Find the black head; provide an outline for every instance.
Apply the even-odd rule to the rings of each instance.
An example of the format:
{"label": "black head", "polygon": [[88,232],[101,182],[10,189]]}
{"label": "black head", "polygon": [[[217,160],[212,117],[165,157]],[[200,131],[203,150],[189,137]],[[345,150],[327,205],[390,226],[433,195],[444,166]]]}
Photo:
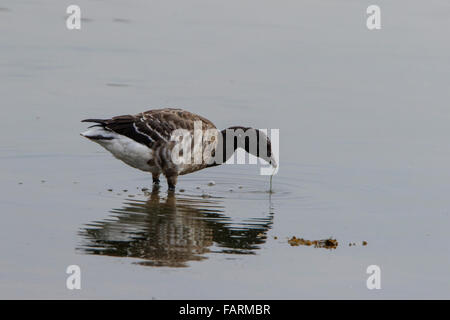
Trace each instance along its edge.
{"label": "black head", "polygon": [[271,141],[264,131],[250,127],[234,126],[222,131],[224,155],[228,160],[237,148],[243,148],[246,152],[266,161],[274,167],[277,166],[272,150],[272,146]]}

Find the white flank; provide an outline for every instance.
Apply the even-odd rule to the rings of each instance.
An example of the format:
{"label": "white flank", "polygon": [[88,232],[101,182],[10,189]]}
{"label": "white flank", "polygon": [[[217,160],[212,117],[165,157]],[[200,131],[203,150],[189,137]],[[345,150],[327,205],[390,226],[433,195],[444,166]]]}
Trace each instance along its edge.
{"label": "white flank", "polygon": [[93,127],[80,134],[87,138],[100,136],[106,138],[112,138],[110,139],[90,139],[99,144],[114,155],[113,156],[131,166],[138,169],[151,172],[160,170],[158,168],[149,166],[148,161],[153,158],[153,152],[150,148],[127,137],[108,130],[106,130],[100,127]]}

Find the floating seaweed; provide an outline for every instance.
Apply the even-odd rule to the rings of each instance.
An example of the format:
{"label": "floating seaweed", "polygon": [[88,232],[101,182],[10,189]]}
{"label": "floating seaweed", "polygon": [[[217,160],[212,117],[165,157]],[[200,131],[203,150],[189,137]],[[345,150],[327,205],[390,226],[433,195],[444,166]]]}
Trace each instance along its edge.
{"label": "floating seaweed", "polygon": [[302,245],[307,246],[313,246],[316,248],[335,249],[336,249],[338,245],[338,241],[336,239],[328,238],[330,239],[316,240],[307,240],[302,238],[298,238],[294,236],[292,238],[288,240],[288,243],[292,246],[298,246]]}

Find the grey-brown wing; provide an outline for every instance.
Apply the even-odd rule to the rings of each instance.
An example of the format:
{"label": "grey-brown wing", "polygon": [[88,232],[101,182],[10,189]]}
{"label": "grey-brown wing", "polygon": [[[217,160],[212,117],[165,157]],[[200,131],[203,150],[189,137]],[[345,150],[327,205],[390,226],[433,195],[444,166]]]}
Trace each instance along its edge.
{"label": "grey-brown wing", "polygon": [[155,126],[159,132],[169,137],[174,130],[179,129],[194,130],[194,126],[195,122],[200,122],[203,130],[209,129],[216,128],[214,124],[206,118],[182,109],[167,108],[163,109],[150,110],[137,115],[139,117],[145,122],[150,121],[150,126]]}
{"label": "grey-brown wing", "polygon": [[202,125],[202,130],[215,128],[214,124],[205,118],[187,111],[180,109],[174,109],[166,108],[146,111],[136,115],[127,115],[117,116],[110,119],[87,119],[82,122],[93,122],[100,126],[134,140],[151,148],[156,143],[169,142],[173,131],[177,129],[185,129],[193,132],[195,121],[200,121]]}

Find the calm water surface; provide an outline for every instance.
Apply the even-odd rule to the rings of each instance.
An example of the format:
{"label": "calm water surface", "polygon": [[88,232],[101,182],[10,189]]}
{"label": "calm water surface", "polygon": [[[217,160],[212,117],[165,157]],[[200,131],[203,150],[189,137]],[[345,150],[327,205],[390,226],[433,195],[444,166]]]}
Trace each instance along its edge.
{"label": "calm water surface", "polygon": [[[450,76],[450,4],[446,1],[381,1],[383,30],[371,32],[364,25],[368,1],[252,1],[242,2],[180,1],[79,1],[83,18],[81,32],[65,29],[65,10],[71,1],[23,1],[3,0],[0,6],[0,87],[2,122],[0,129],[0,253],[0,298],[156,298],[276,298],[450,298],[449,198]],[[125,166],[95,144],[78,136],[85,128],[80,119],[134,113],[158,107],[182,107],[211,119],[219,128],[237,125],[280,129],[280,171],[274,178],[274,193],[268,193],[269,177],[260,175],[258,166],[222,166],[181,177],[176,194],[167,194],[165,182],[160,189],[152,189],[150,175]],[[82,269],[82,290],[66,290],[66,267],[75,264]],[[337,239],[338,247],[292,246],[287,241],[293,236],[309,240]],[[382,271],[382,290],[368,290],[366,268],[375,263]]]}

